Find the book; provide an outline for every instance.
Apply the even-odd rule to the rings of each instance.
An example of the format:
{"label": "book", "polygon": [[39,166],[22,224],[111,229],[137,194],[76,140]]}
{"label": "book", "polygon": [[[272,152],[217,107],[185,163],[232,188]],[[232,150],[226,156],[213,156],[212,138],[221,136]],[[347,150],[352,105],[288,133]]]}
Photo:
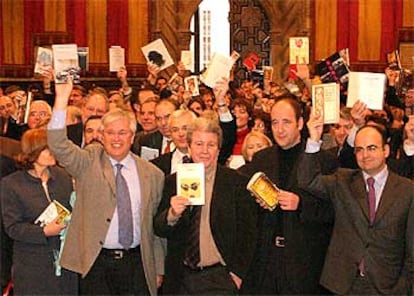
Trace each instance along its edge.
{"label": "book", "polygon": [[190,205],[205,205],[205,171],[203,163],[183,163],[177,165],[177,195],[188,198]]}
{"label": "book", "polygon": [[47,225],[55,219],[58,218],[56,223],[60,224],[63,223],[65,219],[69,216],[70,216],[71,212],[59,202],[57,200],[53,200],[39,216],[35,221],[34,224],[40,224],[41,228]]}
{"label": "book", "polygon": [[352,108],[356,101],[359,100],[366,104],[369,109],[376,110],[383,110],[385,88],[386,86],[386,75],[383,73],[359,72],[350,72],[349,77],[348,92],[348,96],[346,106]]}
{"label": "book", "polygon": [[78,51],[79,67],[82,69],[80,70],[89,71],[89,48],[87,47],[79,47],[77,49]]}
{"label": "book", "polygon": [[142,146],[141,149],[141,158],[146,160],[149,161],[158,157],[159,155],[159,150],[155,148],[151,148],[146,146]]}
{"label": "book", "polygon": [[55,83],[67,83],[69,79],[72,79],[74,83],[79,83],[80,78],[79,71],[80,71],[79,64],[77,48],[77,44],[54,44],[52,46],[54,67],[55,73]]}
{"label": "book", "polygon": [[243,64],[247,69],[249,71],[255,70],[260,61],[260,58],[256,53],[252,52],[247,55],[247,57],[243,60]]}
{"label": "book", "polygon": [[273,82],[273,67],[269,66],[263,66],[263,85],[265,93],[270,93],[271,85],[272,80]]}
{"label": "book", "polygon": [[348,49],[346,48],[334,53],[316,65],[315,70],[315,74],[319,76],[322,83],[327,83],[334,82],[339,83],[341,98],[346,98],[347,94],[348,86],[349,72],[349,56]]}
{"label": "book", "polygon": [[42,47],[38,47],[37,50],[36,65],[35,63],[34,73],[41,74],[42,74],[46,71],[52,68],[53,54],[52,50],[48,48]]}
{"label": "book", "polygon": [[194,62],[193,58],[194,54],[192,51],[187,50],[183,50],[182,52],[181,50],[181,61],[183,64],[185,69],[191,71],[189,72],[194,72]]}
{"label": "book", "polygon": [[263,201],[270,209],[270,210],[274,210],[278,204],[278,197],[280,190],[263,172],[257,172],[252,176],[247,185],[247,190],[251,192],[255,198]]}
{"label": "book", "polygon": [[240,56],[237,52],[233,51],[230,57],[221,54],[217,52],[214,53],[210,62],[205,72],[200,76],[200,80],[209,87],[214,88],[217,81],[218,81],[223,77],[230,78],[230,72],[234,64]]}
{"label": "book", "polygon": [[324,84],[312,85],[312,106],[314,114],[320,114],[324,120],[324,124],[333,124],[339,122],[340,102],[340,93],[338,84],[333,82]]}
{"label": "book", "polygon": [[143,53],[147,61],[153,63],[158,66],[161,70],[163,70],[174,64],[174,62],[165,45],[161,38],[156,40],[142,47],[141,50]]}
{"label": "book", "polygon": [[402,68],[398,50],[395,50],[387,54],[387,61],[388,65],[391,70],[401,70]]}
{"label": "book", "polygon": [[193,75],[194,76],[189,76],[185,78],[184,79],[185,90],[190,92],[192,96],[197,96],[200,94],[199,91],[198,77]]}
{"label": "book", "polygon": [[307,37],[292,37],[290,38],[289,39],[289,63],[292,64],[309,64],[309,38]]}
{"label": "book", "polygon": [[120,46],[111,46],[109,49],[109,71],[112,72],[117,72],[121,69],[120,68],[125,66],[125,49]]}
{"label": "book", "polygon": [[168,82],[169,87],[171,91],[177,92],[179,87],[180,86],[184,84],[184,80],[181,76],[180,77],[176,71],[171,77]]}

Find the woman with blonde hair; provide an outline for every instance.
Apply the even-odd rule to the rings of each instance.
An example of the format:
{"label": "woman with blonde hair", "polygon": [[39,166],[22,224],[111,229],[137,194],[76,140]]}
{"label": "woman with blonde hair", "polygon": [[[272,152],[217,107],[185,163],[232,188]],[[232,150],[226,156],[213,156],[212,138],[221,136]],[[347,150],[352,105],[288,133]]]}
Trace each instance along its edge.
{"label": "woman with blonde hair", "polygon": [[77,294],[77,274],[64,270],[57,277],[55,268],[57,262],[60,246],[60,233],[66,226],[63,222],[59,223],[56,219],[46,225],[35,224],[36,220],[49,205],[55,200],[70,210],[69,200],[72,189],[72,181],[69,175],[62,169],[56,166],[56,160],[49,150],[47,144],[46,129],[31,129],[24,133],[21,142],[22,153],[17,156],[16,161],[22,169],[1,179],[0,193],[2,212],[2,218],[5,230],[13,241],[13,252],[12,275],[14,286],[14,294],[19,295],[70,295]]}
{"label": "woman with blonde hair", "polygon": [[272,142],[269,137],[267,137],[264,133],[256,131],[251,131],[245,138],[242,147],[242,154],[246,163],[251,162],[253,156],[256,152],[268,147],[272,146]]}

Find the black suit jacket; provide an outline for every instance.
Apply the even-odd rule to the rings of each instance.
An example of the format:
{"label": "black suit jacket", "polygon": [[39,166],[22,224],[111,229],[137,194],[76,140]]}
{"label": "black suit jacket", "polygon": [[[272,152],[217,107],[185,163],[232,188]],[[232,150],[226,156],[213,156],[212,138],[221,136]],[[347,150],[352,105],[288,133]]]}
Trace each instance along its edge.
{"label": "black suit jacket", "polygon": [[[256,205],[246,189],[247,179],[233,170],[218,166],[216,174],[211,203],[210,224],[214,240],[221,255],[226,264],[228,270],[244,279],[252,259],[256,242]],[[167,221],[167,216],[170,205],[170,198],[176,194],[176,173],[166,178],[163,197],[154,220],[154,229],[156,234],[167,239],[167,255],[165,265],[165,278],[163,286],[163,292],[170,294],[178,293],[183,270],[183,261],[190,222],[190,208],[186,209],[182,216],[174,226],[168,226]]]}
{"label": "black suit jacket", "polygon": [[68,139],[69,139],[75,144],[80,147],[81,147],[83,140],[83,123],[80,122],[72,125],[68,125],[67,128],[67,133]]}
{"label": "black suit jacket", "polygon": [[333,175],[322,175],[320,153],[304,154],[298,172],[299,186],[315,194],[319,197],[332,200],[335,210],[335,224],[321,279],[321,284],[336,294],[346,294],[352,285],[362,257],[364,258],[366,275],[371,283],[376,287],[378,293],[386,295],[405,294],[411,295],[414,276],[414,183],[390,171],[381,198],[374,223],[370,226],[366,187],[361,171],[341,169]]}
{"label": "black suit jacket", "polygon": [[163,154],[160,156],[152,160],[151,161],[151,162],[164,172],[165,176],[169,175],[171,172],[171,164],[173,153],[174,152],[170,152],[170,153]]}
{"label": "black suit jacket", "polygon": [[[257,253],[255,256],[253,265],[249,273],[248,280],[243,283],[245,294],[268,294],[270,288],[264,284],[268,277],[286,278],[291,287],[284,287],[281,293],[292,294],[318,294],[322,292],[319,282],[327,247],[329,242],[334,215],[331,203],[314,199],[311,195],[298,188],[297,170],[299,158],[297,158],[284,185],[281,181],[280,170],[280,148],[275,145],[258,152],[254,155],[252,162],[243,167],[239,170],[248,176],[252,176],[255,172],[262,171],[281,189],[295,193],[300,197],[299,209],[295,211],[283,211],[278,207],[273,211],[261,210],[259,221],[260,230]],[[284,263],[287,272],[284,273],[280,267],[271,268],[272,274],[268,272],[268,257],[275,252],[275,235],[283,235],[285,239],[285,247],[280,258]],[[336,168],[337,162],[329,154],[325,154],[325,161],[324,171],[333,172]],[[274,233],[281,223],[281,234]],[[300,149],[304,151],[304,143],[300,143]]]}
{"label": "black suit jacket", "polygon": [[156,149],[159,151],[159,155],[162,155],[162,144],[163,136],[159,131],[155,131],[155,132],[141,136],[138,140],[139,141],[135,141],[131,149],[135,154],[140,155],[141,155],[141,147],[145,146],[151,148]]}

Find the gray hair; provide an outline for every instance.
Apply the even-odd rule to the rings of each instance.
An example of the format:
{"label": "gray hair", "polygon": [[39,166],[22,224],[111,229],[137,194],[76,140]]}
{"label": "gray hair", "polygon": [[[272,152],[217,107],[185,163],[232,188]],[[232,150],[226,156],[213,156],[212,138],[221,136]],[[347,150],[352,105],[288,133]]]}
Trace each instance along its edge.
{"label": "gray hair", "polygon": [[199,117],[195,119],[194,120],[187,130],[187,141],[189,145],[191,144],[193,133],[197,131],[200,132],[204,132],[213,133],[217,135],[219,149],[221,148],[222,142],[222,137],[223,133],[221,128],[218,122],[209,118],[201,117]]}
{"label": "gray hair", "polygon": [[125,119],[129,121],[130,131],[134,134],[136,133],[137,125],[136,119],[134,115],[131,111],[123,110],[119,108],[114,108],[105,114],[102,118],[102,126],[104,127],[111,123],[120,119]]}

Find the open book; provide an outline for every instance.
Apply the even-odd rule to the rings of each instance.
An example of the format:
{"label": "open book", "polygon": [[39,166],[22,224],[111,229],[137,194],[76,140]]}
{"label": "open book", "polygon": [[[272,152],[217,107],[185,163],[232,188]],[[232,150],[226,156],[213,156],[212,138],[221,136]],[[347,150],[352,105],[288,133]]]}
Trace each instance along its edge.
{"label": "open book", "polygon": [[69,210],[56,200],[53,200],[49,205],[39,216],[35,221],[34,224],[39,224],[40,222],[40,226],[43,227],[58,217],[57,223],[59,224],[63,222],[71,213]]}

